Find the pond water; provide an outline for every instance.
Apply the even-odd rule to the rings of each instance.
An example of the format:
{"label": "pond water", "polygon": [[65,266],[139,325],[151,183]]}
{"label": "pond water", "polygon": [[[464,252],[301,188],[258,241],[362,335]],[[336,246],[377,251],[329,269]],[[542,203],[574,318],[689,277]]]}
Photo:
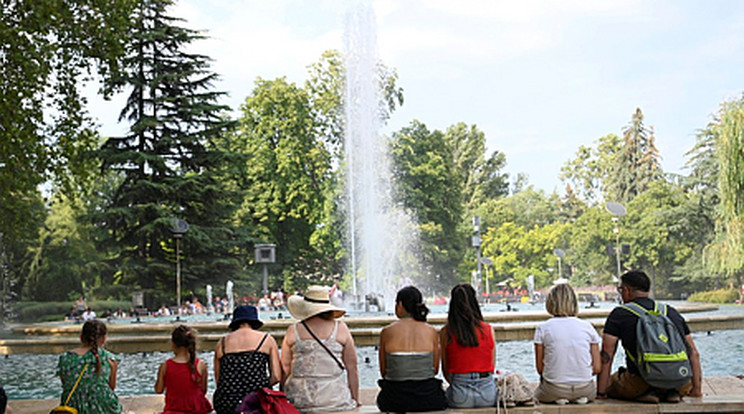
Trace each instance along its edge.
{"label": "pond water", "polygon": [[[4,386],[11,399],[40,398],[57,398],[61,392],[59,379],[55,375],[58,355],[11,355],[6,357],[0,357],[0,385]],[[693,337],[701,354],[703,372],[704,376],[721,376],[744,375],[744,330],[721,331],[693,333]],[[171,353],[157,352],[156,353],[120,354],[121,359],[116,391],[120,395],[152,394],[158,367],[161,362],[170,357]],[[538,376],[534,367],[534,354],[532,341],[511,341],[497,344],[497,369],[522,373],[529,381],[538,381]],[[374,347],[358,347],[360,381],[363,388],[374,388],[379,375],[377,351]],[[718,314],[744,313],[744,307],[730,306],[722,306]],[[200,352],[198,356],[212,366],[213,352]],[[614,361],[615,369],[624,361],[624,353],[620,349]],[[209,393],[214,391],[213,373],[210,371]]]}

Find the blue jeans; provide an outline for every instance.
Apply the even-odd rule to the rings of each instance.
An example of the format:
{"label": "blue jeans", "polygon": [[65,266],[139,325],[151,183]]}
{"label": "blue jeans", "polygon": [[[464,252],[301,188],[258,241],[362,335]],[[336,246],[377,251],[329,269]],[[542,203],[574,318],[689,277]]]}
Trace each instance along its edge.
{"label": "blue jeans", "polygon": [[446,392],[449,407],[458,408],[492,407],[496,405],[498,390],[492,374],[482,377],[480,373],[475,373],[457,374],[450,374],[450,385]]}

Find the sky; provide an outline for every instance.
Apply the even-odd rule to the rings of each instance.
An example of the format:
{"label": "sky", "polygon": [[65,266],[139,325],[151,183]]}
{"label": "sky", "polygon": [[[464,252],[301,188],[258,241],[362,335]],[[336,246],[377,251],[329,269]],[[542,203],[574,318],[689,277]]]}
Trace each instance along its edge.
{"label": "sky", "polygon": [[[474,124],[485,133],[489,153],[497,150],[506,154],[507,174],[525,173],[536,189],[564,192],[559,176],[561,166],[575,154],[580,145],[589,146],[608,133],[622,134],[636,108],[642,108],[647,126],[653,126],[664,172],[687,174],[685,153],[694,145],[696,132],[707,124],[724,100],[735,99],[744,92],[744,2],[732,0],[698,1],[585,0],[537,1],[457,0],[370,0],[377,22],[378,55],[385,64],[397,71],[405,102],[393,115],[382,132],[389,134],[417,119],[432,129],[442,129],[459,122]],[[229,93],[224,103],[236,110],[252,91],[256,78],[271,79],[286,77],[290,82],[305,83],[308,65],[318,60],[325,49],[343,50],[344,17],[351,0],[179,0],[172,13],[187,20],[186,27],[203,30],[210,38],[193,45],[193,50],[211,56],[214,71],[222,76],[216,87]],[[103,135],[121,134],[127,126],[115,123],[125,98],[120,95],[109,102],[91,96],[91,112],[101,126]]]}

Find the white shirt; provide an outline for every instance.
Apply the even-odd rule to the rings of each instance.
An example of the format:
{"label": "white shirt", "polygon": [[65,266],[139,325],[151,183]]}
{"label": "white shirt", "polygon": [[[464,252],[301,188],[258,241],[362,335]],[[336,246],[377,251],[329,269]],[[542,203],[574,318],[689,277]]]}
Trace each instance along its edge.
{"label": "white shirt", "polygon": [[536,327],[534,343],[543,345],[544,349],[542,377],[548,382],[563,384],[574,384],[590,382],[593,378],[590,344],[600,344],[600,338],[595,329],[587,322],[575,317],[554,317]]}
{"label": "white shirt", "polygon": [[91,320],[96,318],[96,314],[94,311],[90,311],[90,312],[87,311],[82,314],[82,319],[86,321]]}

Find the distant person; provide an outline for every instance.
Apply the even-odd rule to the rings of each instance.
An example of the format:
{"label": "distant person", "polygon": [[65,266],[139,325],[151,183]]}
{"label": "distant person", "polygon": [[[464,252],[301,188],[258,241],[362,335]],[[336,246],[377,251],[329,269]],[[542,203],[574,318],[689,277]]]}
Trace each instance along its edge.
{"label": "distant person", "polygon": [[171,337],[171,343],[174,356],[161,364],[158,373],[157,381],[155,385],[155,392],[159,394],[165,392],[165,408],[161,414],[206,414],[212,412],[212,406],[205,395],[207,390],[208,376],[206,364],[196,356],[196,349],[197,335],[196,331],[185,325],[180,325],[173,330]]}
{"label": "distant person", "polygon": [[163,304],[159,309],[157,312],[157,316],[169,316],[171,315],[171,311],[170,310],[167,306]]}
{"label": "distant person", "polygon": [[300,412],[321,412],[354,410],[359,404],[359,381],[356,350],[353,338],[345,322],[337,320],[347,312],[331,304],[328,287],[310,286],[303,296],[295,295],[288,298],[288,309],[292,316],[299,321],[288,328],[282,344],[283,387],[288,397]]}
{"label": "distant person", "polygon": [[77,348],[64,352],[59,358],[57,373],[61,379],[63,391],[61,397],[61,403],[64,403],[78,379],[81,379],[67,405],[77,409],[80,414],[118,414],[122,412],[122,407],[114,391],[116,384],[116,378],[118,363],[118,357],[103,348],[105,344],[107,332],[106,325],[98,320],[89,320],[84,323],[80,337],[81,345]]}
{"label": "distant person", "polygon": [[281,378],[281,365],[277,343],[271,335],[257,330],[264,324],[258,318],[258,312],[255,306],[248,305],[241,305],[234,310],[232,319],[229,328],[232,332],[221,338],[217,344],[214,357],[214,369],[216,388],[213,397],[214,410],[218,414],[234,414],[237,407],[246,395],[263,387],[270,387],[279,382]]}
{"label": "distant person", "polygon": [[601,366],[599,352],[600,337],[590,323],[577,318],[578,310],[578,302],[573,288],[565,282],[552,287],[548,293],[545,304],[546,310],[552,317],[547,321],[538,325],[534,336],[536,368],[541,380],[534,394],[535,398],[542,403],[551,403],[564,404],[571,402],[582,404],[593,401],[596,394],[594,375],[598,374]]}
{"label": "distant person", "polygon": [[85,321],[89,321],[97,318],[95,317],[97,316],[95,312],[90,309],[92,308],[87,308],[83,314],[82,315],[82,319]]}
{"label": "distant person", "polygon": [[268,295],[264,295],[263,297],[258,300],[258,309],[261,311],[266,311],[271,310],[271,303],[272,303]]}
{"label": "distant person", "polygon": [[495,366],[496,350],[494,328],[483,320],[474,288],[469,284],[459,284],[452,289],[447,322],[440,332],[440,338],[443,375],[450,385],[446,392],[448,407],[463,408],[493,407],[496,405],[498,392],[493,374]]}
{"label": "distant person", "polygon": [[[597,398],[608,397],[652,403],[664,402],[679,402],[682,396],[701,397],[702,393],[701,387],[702,373],[699,354],[693,340],[686,322],[676,309],[670,306],[656,302],[649,297],[650,281],[647,275],[641,271],[631,271],[622,275],[618,289],[624,305],[616,306],[606,320],[602,340],[602,348],[601,352],[602,368],[597,380]],[[691,380],[678,386],[662,386],[652,387],[642,376],[636,361],[638,345],[636,329],[640,319],[648,310],[666,316],[673,324],[682,339],[685,350],[679,352],[689,359]],[[619,340],[626,351],[626,367],[621,367],[615,374],[610,375],[613,360]],[[681,377],[689,372],[682,368],[670,374]],[[667,343],[675,343],[674,338],[664,335]],[[669,382],[677,381],[670,377]]]}
{"label": "distant person", "polygon": [[84,296],[79,296],[79,297],[75,302],[73,306],[74,310],[72,317],[79,317],[85,312],[88,307],[83,297]]}
{"label": "distant person", "polygon": [[380,336],[379,355],[379,365],[382,378],[378,382],[380,390],[377,396],[377,407],[383,412],[415,412],[443,410],[448,405],[442,386],[442,381],[435,377],[439,369],[440,357],[439,337],[437,331],[430,325],[426,323],[426,317],[429,311],[419,290],[413,286],[407,286],[398,291],[395,302],[395,313],[399,320],[382,329]]}

